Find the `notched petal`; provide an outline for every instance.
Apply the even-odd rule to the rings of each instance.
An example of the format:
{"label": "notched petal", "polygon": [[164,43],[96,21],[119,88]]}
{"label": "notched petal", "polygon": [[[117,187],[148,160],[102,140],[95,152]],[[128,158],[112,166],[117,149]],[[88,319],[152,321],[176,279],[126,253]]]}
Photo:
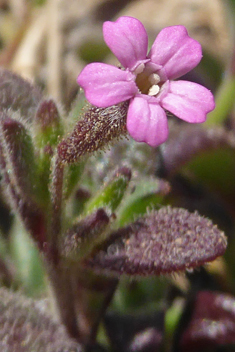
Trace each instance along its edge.
{"label": "notched petal", "polygon": [[158,104],[154,104],[150,103],[145,99],[141,97],[135,97],[130,103],[127,116],[127,129],[133,139],[134,139],[138,142],[144,142],[148,144],[153,147],[155,147],[166,141],[168,134],[168,124],[165,112]]}
{"label": "notched petal", "polygon": [[91,257],[85,261],[85,265],[94,269],[109,272],[114,274],[145,275],[156,275],[173,273],[196,267],[214,259],[223,254],[226,248],[227,242],[225,235],[208,219],[200,216],[196,213],[189,213],[186,209],[165,207],[158,211],[140,219],[128,226],[120,229],[110,235],[108,240],[98,247],[96,249]]}
{"label": "notched petal", "polygon": [[172,26],[164,28],[158,35],[150,51],[149,56],[152,62],[159,65],[163,66],[166,76],[170,79],[175,79],[183,75],[191,70],[198,65],[202,57],[202,52],[201,45],[194,39],[189,37],[186,28],[183,26],[180,25],[176,26]]}
{"label": "notched petal", "polygon": [[148,38],[147,33],[142,23],[138,20],[134,18],[125,16],[119,18],[116,22],[105,22],[103,26],[103,33],[105,42],[124,67],[133,70],[138,63],[138,61],[146,59],[147,50],[148,46]]}
{"label": "notched petal", "polygon": [[214,109],[215,105],[213,94],[206,88],[194,82],[180,81],[175,82],[169,82],[169,92],[161,99],[161,104],[164,108],[183,120],[190,123],[200,123],[205,122],[207,113],[208,113]]}

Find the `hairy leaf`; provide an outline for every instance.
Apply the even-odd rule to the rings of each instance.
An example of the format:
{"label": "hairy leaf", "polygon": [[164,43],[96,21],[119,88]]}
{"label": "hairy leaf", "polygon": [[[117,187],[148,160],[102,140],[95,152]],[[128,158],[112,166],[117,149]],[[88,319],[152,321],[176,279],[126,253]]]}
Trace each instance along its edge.
{"label": "hairy leaf", "polygon": [[59,112],[55,103],[51,98],[47,100],[43,100],[38,107],[35,117],[35,129],[36,139],[39,147],[45,147],[48,145],[52,146],[56,144],[58,140],[58,136],[62,136],[62,128],[60,120]]}
{"label": "hairy leaf", "polygon": [[45,204],[47,204],[49,200],[48,186],[50,182],[51,172],[51,164],[52,158],[54,154],[55,146],[57,145],[59,136],[62,136],[63,130],[60,117],[59,112],[55,103],[52,99],[43,99],[39,105],[36,112],[33,126],[36,145],[39,149],[38,155],[38,159],[39,175],[41,187],[41,196]]}
{"label": "hairy leaf", "polygon": [[101,241],[101,237],[109,222],[109,217],[103,209],[98,209],[95,213],[88,216],[84,218],[70,228],[63,237],[61,244],[61,252],[64,257],[69,258],[73,260],[77,260],[86,254],[91,251],[94,246]]}
{"label": "hairy leaf", "polygon": [[84,170],[85,164],[84,159],[83,161],[77,164],[69,164],[65,171],[66,176],[65,177],[66,184],[65,198],[67,199],[78,186],[78,183],[82,175]]}
{"label": "hairy leaf", "polygon": [[0,122],[0,162],[3,181],[8,198],[17,212],[18,212],[26,228],[31,234],[38,244],[41,249],[45,240],[45,223],[44,215],[39,205],[36,200],[37,196],[37,189],[36,182],[34,157],[31,140],[22,124],[12,119],[8,118],[6,114],[2,112]]}
{"label": "hairy leaf", "polygon": [[88,203],[84,212],[89,214],[96,209],[100,208],[104,208],[111,212],[114,212],[120,203],[126,191],[128,185],[131,178],[131,170],[126,167],[122,167],[117,169],[110,180],[106,183],[103,187]]}
{"label": "hairy leaf", "polygon": [[224,253],[227,243],[225,235],[209,220],[200,216],[196,213],[191,214],[187,210],[179,208],[164,207],[158,211],[152,213],[140,219],[128,226],[120,229],[108,236],[106,241],[101,245],[97,247],[91,257],[86,259],[84,263],[86,266],[109,273],[119,274],[139,275],[162,274],[173,273],[196,267],[214,259]]}
{"label": "hairy leaf", "polygon": [[6,165],[6,170],[9,176],[10,181],[19,194],[22,194],[22,196],[28,195],[33,196],[35,193],[37,187],[35,183],[36,183],[36,168],[34,150],[31,138],[23,124],[15,120],[10,118],[4,113],[0,113],[0,138],[2,149],[3,155]]}
{"label": "hairy leaf", "polygon": [[14,111],[19,111],[23,119],[28,120],[32,120],[36,111],[37,106],[42,98],[42,94],[40,90],[18,75],[7,70],[0,68],[0,106],[1,110],[10,108]]}
{"label": "hairy leaf", "polygon": [[37,302],[29,299],[5,289],[1,288],[0,293],[0,309],[1,313],[0,336],[0,350],[3,352],[11,351],[24,352],[35,351],[58,352],[82,352],[82,347],[68,336],[63,326],[55,322],[52,317],[48,315],[48,309],[43,301]]}

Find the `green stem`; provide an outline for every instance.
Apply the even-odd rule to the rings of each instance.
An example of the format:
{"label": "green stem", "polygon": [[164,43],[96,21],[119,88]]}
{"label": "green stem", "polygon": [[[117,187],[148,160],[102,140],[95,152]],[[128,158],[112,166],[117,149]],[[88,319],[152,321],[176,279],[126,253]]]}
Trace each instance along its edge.
{"label": "green stem", "polygon": [[228,115],[231,111],[234,105],[235,99],[235,78],[230,76],[226,78],[225,78],[220,87],[216,95],[216,107],[210,114],[209,112],[206,122],[203,124],[209,126],[215,125],[219,125],[222,124],[227,117],[228,117]]}

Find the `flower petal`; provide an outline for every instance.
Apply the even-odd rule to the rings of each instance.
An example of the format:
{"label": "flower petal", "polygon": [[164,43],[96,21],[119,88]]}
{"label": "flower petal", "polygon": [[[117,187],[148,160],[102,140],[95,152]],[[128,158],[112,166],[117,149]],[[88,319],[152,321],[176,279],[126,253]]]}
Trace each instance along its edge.
{"label": "flower petal", "polygon": [[153,104],[148,102],[147,100],[140,96],[136,96],[131,102],[129,106],[127,117],[127,129],[130,134],[132,138],[139,142],[144,142],[148,144],[153,147],[157,146],[164,142],[168,136],[168,127],[167,118],[165,113],[163,109],[157,104]]}
{"label": "flower petal", "polygon": [[169,89],[167,94],[163,96],[160,103],[163,108],[169,111],[178,117],[190,123],[203,123],[206,119],[206,114],[214,109],[215,105],[214,98],[211,92],[206,88],[198,84],[193,82],[183,81],[177,81],[173,82],[169,82],[168,90]]}
{"label": "flower petal", "polygon": [[102,63],[91,63],[84,68],[81,72],[77,79],[78,84],[84,89],[87,100],[92,104],[98,107],[107,107],[129,99],[137,93],[138,89],[135,83],[135,76],[130,72],[121,70],[116,67]]}
{"label": "flower petal", "polygon": [[108,21],[103,24],[103,33],[104,39],[107,45],[117,58],[124,67],[133,70],[138,66],[139,61],[146,59],[148,44],[148,38],[147,33],[142,23],[138,20],[131,17],[125,16],[119,18],[116,22],[112,22]]}
{"label": "flower petal", "polygon": [[175,79],[183,75],[193,69],[200,61],[202,57],[202,52],[201,45],[195,40],[189,37],[186,28],[183,26],[179,25],[164,28],[158,35],[154,42],[152,47],[148,56],[149,56],[152,62],[159,65],[162,65],[166,76],[169,79]]}

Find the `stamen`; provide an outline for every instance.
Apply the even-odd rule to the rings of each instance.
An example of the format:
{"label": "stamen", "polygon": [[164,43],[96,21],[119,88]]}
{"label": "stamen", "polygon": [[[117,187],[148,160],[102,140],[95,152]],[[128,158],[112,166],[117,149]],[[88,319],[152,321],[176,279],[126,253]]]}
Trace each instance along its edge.
{"label": "stamen", "polygon": [[151,86],[148,92],[148,95],[153,96],[157,95],[159,93],[160,89],[161,88],[157,85],[153,85],[152,88]]}
{"label": "stamen", "polygon": [[158,74],[154,73],[150,75],[149,78],[148,78],[151,84],[154,85],[158,84],[160,81],[160,76]]}
{"label": "stamen", "polygon": [[138,65],[134,72],[136,75],[137,75],[143,72],[144,68],[145,68],[145,64],[143,63],[142,63]]}

